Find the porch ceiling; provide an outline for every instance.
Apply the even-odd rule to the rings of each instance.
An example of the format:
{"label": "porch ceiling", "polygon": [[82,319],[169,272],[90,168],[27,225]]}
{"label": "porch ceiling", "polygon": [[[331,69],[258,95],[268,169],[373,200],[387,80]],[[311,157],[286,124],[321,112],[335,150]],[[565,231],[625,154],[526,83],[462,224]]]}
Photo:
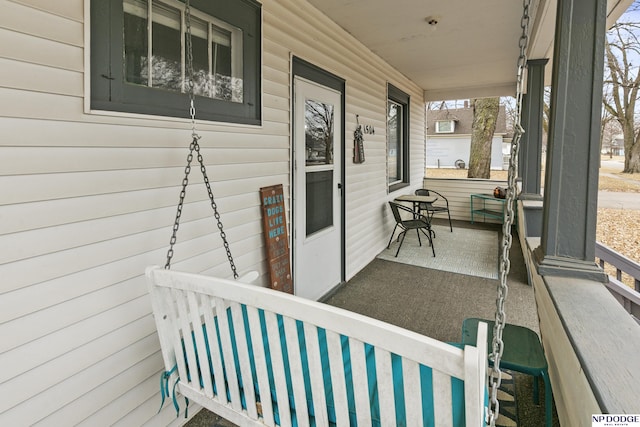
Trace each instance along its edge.
{"label": "porch ceiling", "polygon": [[[374,52],[424,89],[426,100],[441,100],[491,96],[513,95],[515,91],[515,79],[521,29],[522,2],[511,0],[487,0],[479,1],[455,0],[308,0],[315,6]],[[529,59],[551,58],[552,52],[556,10],[556,0],[532,0],[530,12],[530,46],[528,54]],[[608,25],[612,25],[634,0],[608,0]],[[436,19],[437,25],[429,25],[429,19]],[[547,68],[549,83],[551,68],[549,64]]]}

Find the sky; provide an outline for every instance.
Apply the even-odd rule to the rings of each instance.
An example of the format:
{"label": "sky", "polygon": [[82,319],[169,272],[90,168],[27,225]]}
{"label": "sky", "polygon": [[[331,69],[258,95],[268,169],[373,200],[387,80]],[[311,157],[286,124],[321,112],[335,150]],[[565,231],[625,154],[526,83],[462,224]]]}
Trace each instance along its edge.
{"label": "sky", "polygon": [[640,22],[640,0],[635,0],[634,2],[621,17],[618,21],[623,21]]}

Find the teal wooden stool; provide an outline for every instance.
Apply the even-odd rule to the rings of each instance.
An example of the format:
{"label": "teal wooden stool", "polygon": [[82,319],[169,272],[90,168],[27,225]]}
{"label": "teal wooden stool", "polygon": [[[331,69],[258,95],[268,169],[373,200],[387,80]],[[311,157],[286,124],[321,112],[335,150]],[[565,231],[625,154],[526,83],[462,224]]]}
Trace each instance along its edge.
{"label": "teal wooden stool", "polygon": [[[538,405],[539,399],[538,377],[542,377],[545,387],[545,411],[546,427],[552,427],[552,392],[548,374],[548,365],[538,335],[533,331],[524,327],[510,324],[506,324],[503,331],[503,353],[500,364],[502,368],[534,376],[534,401]],[[475,346],[478,322],[482,321],[488,323],[488,350],[490,355],[492,348],[494,321],[475,318],[468,318],[463,321],[462,332],[462,343]],[[492,364],[490,358],[488,364]]]}

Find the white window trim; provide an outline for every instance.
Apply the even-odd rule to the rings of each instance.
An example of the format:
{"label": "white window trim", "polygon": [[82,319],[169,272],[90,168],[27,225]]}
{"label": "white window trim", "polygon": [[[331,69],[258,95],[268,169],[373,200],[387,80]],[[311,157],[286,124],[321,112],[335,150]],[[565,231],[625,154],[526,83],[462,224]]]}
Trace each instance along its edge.
{"label": "white window trim", "polygon": [[[452,120],[437,120],[435,123],[436,133],[454,133],[455,131],[455,120],[451,119]],[[443,123],[449,123],[450,125],[450,130],[441,130],[439,126]]]}

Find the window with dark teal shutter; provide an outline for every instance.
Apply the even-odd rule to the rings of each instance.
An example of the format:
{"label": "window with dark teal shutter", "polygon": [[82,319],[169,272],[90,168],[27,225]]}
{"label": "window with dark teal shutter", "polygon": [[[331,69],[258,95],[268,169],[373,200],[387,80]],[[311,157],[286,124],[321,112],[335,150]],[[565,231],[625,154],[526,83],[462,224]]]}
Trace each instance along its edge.
{"label": "window with dark teal shutter", "polygon": [[[176,0],[91,0],[91,109],[180,117],[189,117],[187,57],[187,25],[183,2]],[[261,124],[261,58],[261,5],[253,0],[191,0],[191,18],[189,22],[192,36],[193,80],[198,118],[214,121],[253,124]]]}
{"label": "window with dark teal shutter", "polygon": [[388,83],[387,116],[387,173],[388,187],[390,192],[409,185],[410,178],[409,163],[409,108],[410,100],[409,95]]}

